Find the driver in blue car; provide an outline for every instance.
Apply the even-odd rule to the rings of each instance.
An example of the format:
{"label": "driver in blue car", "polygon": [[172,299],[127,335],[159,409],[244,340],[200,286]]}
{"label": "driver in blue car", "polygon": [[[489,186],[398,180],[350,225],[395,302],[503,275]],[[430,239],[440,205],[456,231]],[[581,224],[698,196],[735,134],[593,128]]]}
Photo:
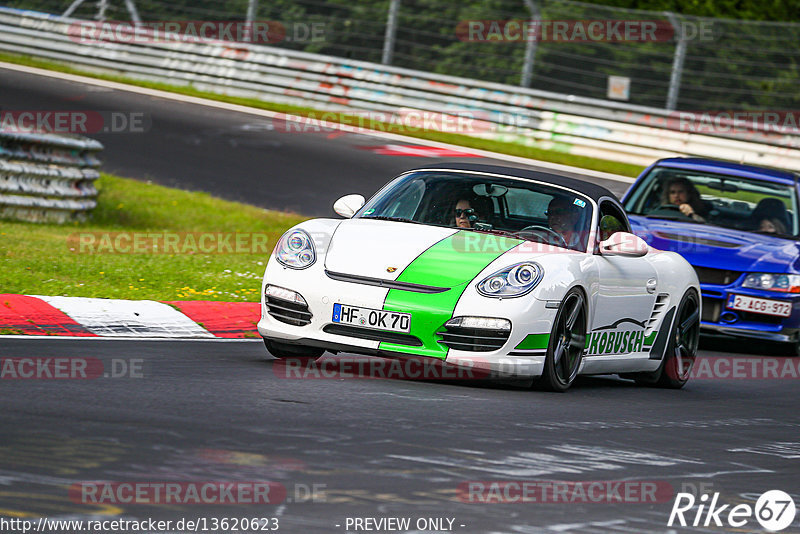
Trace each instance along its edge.
{"label": "driver in blue car", "polygon": [[686,178],[678,177],[669,181],[664,189],[662,201],[662,205],[670,205],[677,206],[681,213],[698,223],[705,223],[708,210],[701,198],[699,193],[692,182]]}

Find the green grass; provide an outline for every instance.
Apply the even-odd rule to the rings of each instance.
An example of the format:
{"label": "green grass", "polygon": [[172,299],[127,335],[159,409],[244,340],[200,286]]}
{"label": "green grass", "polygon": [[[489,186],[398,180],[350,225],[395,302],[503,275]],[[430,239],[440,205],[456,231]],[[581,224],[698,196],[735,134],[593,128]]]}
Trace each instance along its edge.
{"label": "green grass", "polygon": [[[276,237],[305,218],[298,215],[265,210],[251,206],[219,199],[205,193],[188,192],[103,174],[98,181],[99,203],[88,222],[61,225],[0,221],[0,293],[57,295],[133,299],[182,300],[258,301],[260,297],[260,281]],[[230,253],[235,241],[221,253],[203,254],[199,245],[192,247],[185,232],[213,234],[254,233],[262,239],[254,254],[248,240],[243,248],[248,253]],[[168,252],[118,253],[133,244],[120,239],[118,248],[112,245],[120,232],[127,236],[141,235],[144,240],[149,232],[178,237],[177,247]]]}
{"label": "green grass", "polygon": [[[562,151],[540,149],[519,144],[475,138],[465,135],[437,131],[401,129],[396,125],[370,121],[367,125],[381,131],[394,132],[413,137],[506,154],[627,176],[637,177],[644,168],[636,165],[569,154]],[[189,85],[176,85],[140,80],[124,76],[100,73],[77,68],[63,63],[26,56],[4,53],[0,53],[0,61],[85,76],[192,96],[273,111],[304,116],[319,116],[320,110],[310,107],[297,106],[267,102],[259,99],[232,96],[197,90]],[[339,122],[354,123],[358,118],[351,115],[342,114]]]}

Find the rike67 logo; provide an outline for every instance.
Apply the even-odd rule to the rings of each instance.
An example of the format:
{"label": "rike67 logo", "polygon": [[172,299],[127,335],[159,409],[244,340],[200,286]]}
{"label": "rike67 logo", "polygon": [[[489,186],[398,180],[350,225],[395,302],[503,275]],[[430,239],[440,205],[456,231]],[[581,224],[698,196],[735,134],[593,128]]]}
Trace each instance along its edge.
{"label": "rike67 logo", "polygon": [[[714,526],[719,527],[728,526],[736,528],[745,527],[753,518],[767,531],[776,532],[784,530],[793,523],[796,513],[795,503],[791,496],[780,490],[771,490],[760,495],[753,507],[748,504],[738,504],[734,506],[727,504],[719,505],[719,492],[714,493],[710,500],[708,494],[701,495],[698,502],[692,493],[678,493],[672,508],[667,525],[672,526],[676,523],[681,526],[707,527]],[[693,510],[697,504],[697,511]]]}

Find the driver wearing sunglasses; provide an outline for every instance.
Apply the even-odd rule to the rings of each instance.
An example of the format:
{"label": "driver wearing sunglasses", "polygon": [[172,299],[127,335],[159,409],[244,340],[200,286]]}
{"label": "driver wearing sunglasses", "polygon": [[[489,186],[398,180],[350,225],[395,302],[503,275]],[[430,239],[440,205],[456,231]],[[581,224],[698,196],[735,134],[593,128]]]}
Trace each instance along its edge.
{"label": "driver wearing sunglasses", "polygon": [[476,211],[469,200],[465,199],[462,199],[458,201],[454,210],[454,218],[455,226],[462,228],[472,228],[475,222],[478,218]]}

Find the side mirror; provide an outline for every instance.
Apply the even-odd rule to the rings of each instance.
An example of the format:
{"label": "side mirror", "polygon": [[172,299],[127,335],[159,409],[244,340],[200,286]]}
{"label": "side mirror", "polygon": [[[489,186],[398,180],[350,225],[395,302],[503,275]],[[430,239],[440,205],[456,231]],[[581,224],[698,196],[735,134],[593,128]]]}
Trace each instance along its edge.
{"label": "side mirror", "polygon": [[599,243],[599,248],[600,254],[608,256],[618,256],[641,257],[648,253],[649,247],[645,241],[639,237],[631,233],[623,232],[616,232],[606,240]]}
{"label": "side mirror", "polygon": [[339,215],[346,218],[352,218],[355,213],[364,205],[366,201],[365,197],[359,194],[350,194],[352,195],[347,195],[340,198],[333,204],[333,210]]}

